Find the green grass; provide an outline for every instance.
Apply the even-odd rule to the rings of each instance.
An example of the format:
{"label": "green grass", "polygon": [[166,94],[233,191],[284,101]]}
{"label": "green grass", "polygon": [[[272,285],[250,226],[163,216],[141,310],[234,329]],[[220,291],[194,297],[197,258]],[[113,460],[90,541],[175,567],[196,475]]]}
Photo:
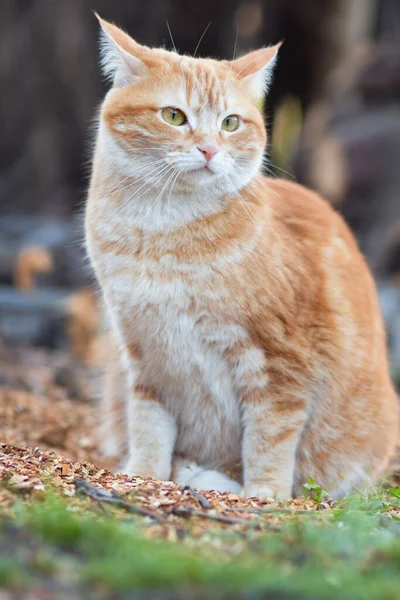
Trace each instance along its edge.
{"label": "green grass", "polygon": [[[69,587],[82,592],[81,598],[92,598],[95,592],[106,598],[118,598],[133,590],[146,591],[164,590],[163,594],[173,593],[172,598],[206,598],[239,598],[255,600],[264,598],[336,600],[398,600],[400,596],[400,523],[385,512],[389,506],[399,507],[400,490],[350,498],[338,508],[321,512],[315,512],[286,517],[280,532],[260,535],[250,531],[243,536],[229,530],[214,529],[208,538],[193,542],[190,536],[173,544],[144,538],[135,519],[82,514],[64,501],[49,498],[44,502],[28,506],[22,503],[16,508],[12,521],[4,519],[0,531],[0,588],[33,588],[47,585]],[[219,551],[215,542],[219,534],[224,541],[231,541],[231,552],[227,552],[224,544]]]}

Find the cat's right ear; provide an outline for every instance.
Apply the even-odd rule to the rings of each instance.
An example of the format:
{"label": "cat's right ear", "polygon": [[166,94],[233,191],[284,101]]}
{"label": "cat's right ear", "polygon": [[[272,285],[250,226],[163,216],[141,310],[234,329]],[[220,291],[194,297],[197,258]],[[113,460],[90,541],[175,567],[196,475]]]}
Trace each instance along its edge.
{"label": "cat's right ear", "polygon": [[144,63],[140,58],[148,49],[135,42],[129,35],[116,26],[102,19],[95,13],[101,27],[101,37],[100,41],[101,57],[101,64],[104,75],[111,81],[115,87],[126,87],[146,75],[147,69]]}

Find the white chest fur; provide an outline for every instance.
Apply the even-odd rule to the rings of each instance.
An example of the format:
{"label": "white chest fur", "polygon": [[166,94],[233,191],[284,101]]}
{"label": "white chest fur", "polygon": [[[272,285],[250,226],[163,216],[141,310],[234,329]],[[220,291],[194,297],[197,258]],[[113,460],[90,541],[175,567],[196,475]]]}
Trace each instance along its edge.
{"label": "white chest fur", "polygon": [[[246,333],[240,327],[217,322],[204,308],[200,308],[198,279],[191,283],[190,279],[180,277],[170,265],[136,261],[130,256],[117,256],[109,254],[104,260],[105,275],[103,284],[111,309],[117,313],[124,340],[140,345],[142,355],[139,377],[153,386],[171,413],[175,416],[178,427],[177,451],[201,463],[216,467],[234,463],[240,459],[241,431],[239,401],[230,367],[222,350]],[[199,269],[199,278],[211,276],[209,270]],[[211,286],[208,300],[215,300],[216,293]]]}

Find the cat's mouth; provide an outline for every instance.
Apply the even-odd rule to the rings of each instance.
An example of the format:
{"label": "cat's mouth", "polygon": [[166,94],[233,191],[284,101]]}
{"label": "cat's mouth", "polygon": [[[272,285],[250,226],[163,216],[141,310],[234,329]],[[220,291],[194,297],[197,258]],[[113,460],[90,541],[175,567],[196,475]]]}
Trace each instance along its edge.
{"label": "cat's mouth", "polygon": [[206,165],[202,165],[195,167],[192,168],[187,172],[192,173],[206,173],[215,175],[216,174],[209,164],[204,164]]}

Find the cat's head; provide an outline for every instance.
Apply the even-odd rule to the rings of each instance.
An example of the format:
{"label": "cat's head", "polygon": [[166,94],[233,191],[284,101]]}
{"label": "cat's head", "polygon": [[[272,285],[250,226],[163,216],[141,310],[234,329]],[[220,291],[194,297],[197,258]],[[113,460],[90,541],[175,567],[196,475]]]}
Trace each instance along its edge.
{"label": "cat's head", "polygon": [[201,190],[201,193],[233,193],[245,186],[260,169],[266,141],[266,135],[262,112],[262,100],[270,81],[279,46],[260,49],[232,61],[195,58],[160,49],[153,49],[140,45],[117,27],[100,19],[102,31],[102,60],[104,73],[112,80],[112,88],[107,95],[101,113],[102,143],[108,145],[108,154],[118,161],[120,169],[125,175],[138,175],[148,185],[158,189],[165,185],[168,193],[175,187],[175,191]]}

